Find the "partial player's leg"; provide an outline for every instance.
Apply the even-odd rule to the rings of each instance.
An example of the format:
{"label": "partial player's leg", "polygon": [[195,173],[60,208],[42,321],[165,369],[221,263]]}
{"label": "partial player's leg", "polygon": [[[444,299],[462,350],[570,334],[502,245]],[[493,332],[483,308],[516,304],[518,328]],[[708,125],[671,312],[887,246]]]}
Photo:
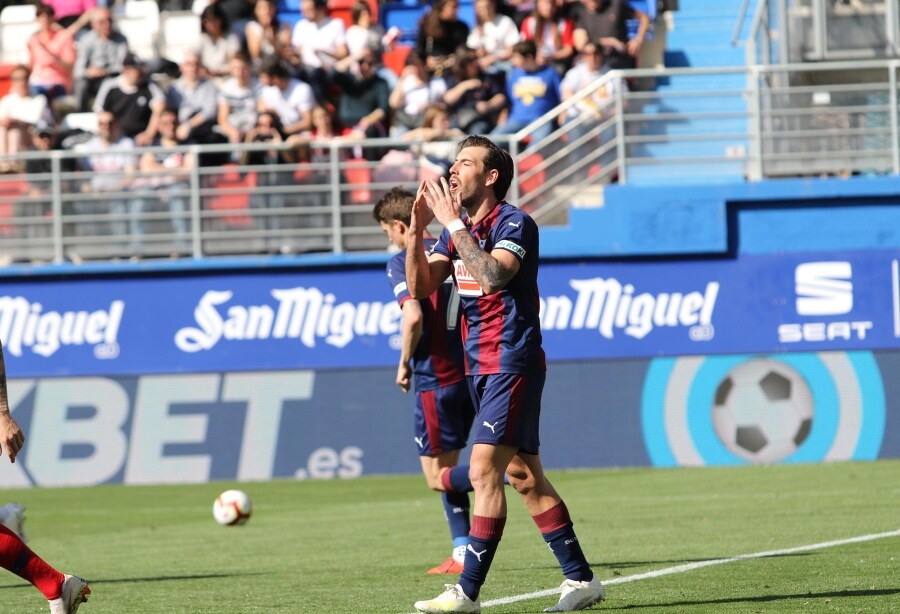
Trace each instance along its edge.
{"label": "partial player's leg", "polygon": [[86,582],[78,577],[64,574],[55,569],[38,556],[12,531],[4,525],[0,525],[0,566],[19,576],[33,585],[48,599],[51,614],[75,614],[81,604],[86,601],[91,592],[90,588]]}
{"label": "partial player's leg", "polygon": [[444,563],[428,570],[428,574],[455,574],[461,572],[470,528],[469,514],[470,510],[469,493],[472,489],[468,465],[459,465],[458,461],[461,449],[465,447],[475,412],[466,382],[462,381],[455,384],[418,392],[415,419],[416,442],[419,448],[423,473],[430,488],[440,492],[453,544],[452,554]]}
{"label": "partial player's leg", "polygon": [[538,454],[520,453],[512,461],[508,469],[511,484],[521,496],[542,536],[556,557],[566,579],[561,586],[561,596],[557,605],[546,610],[550,613],[585,609],[605,599],[605,591],[599,579],[595,577],[577,539],[567,507],[545,474]]}

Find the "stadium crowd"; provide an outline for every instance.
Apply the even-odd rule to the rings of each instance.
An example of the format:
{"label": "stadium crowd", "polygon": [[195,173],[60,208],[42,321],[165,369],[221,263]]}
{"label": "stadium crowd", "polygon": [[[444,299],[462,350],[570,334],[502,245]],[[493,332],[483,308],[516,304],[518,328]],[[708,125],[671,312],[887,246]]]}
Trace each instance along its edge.
{"label": "stadium crowd", "polygon": [[[199,44],[176,63],[162,57],[144,61],[130,49],[129,42],[115,27],[116,7],[97,6],[94,0],[47,0],[36,8],[39,29],[28,42],[30,62],[14,68],[11,91],[0,100],[0,155],[47,147],[129,150],[135,147],[186,144],[216,144],[271,141],[298,145],[287,161],[299,161],[315,150],[310,145],[323,140],[391,136],[432,140],[465,133],[512,134],[611,68],[634,66],[649,25],[648,17],[622,0],[474,0],[474,25],[459,19],[459,0],[435,0],[420,20],[414,45],[399,75],[383,64],[383,54],[399,43],[396,29],[385,32],[365,0],[353,4],[351,24],[330,15],[327,0],[301,0],[302,18],[291,27],[280,19],[276,0],[217,0],[201,10]],[[121,170],[126,167],[177,167],[194,161],[121,156],[112,169],[99,167],[87,156],[81,166],[88,170]],[[64,116],[69,112],[96,113],[97,135],[62,130]],[[438,148],[421,148],[430,161],[441,167],[453,153]],[[24,164],[6,156],[0,172],[22,172]],[[625,23],[634,18],[639,24],[636,35],[629,40]],[[577,108],[581,112],[597,112],[589,100]],[[218,164],[223,161],[212,155],[198,164]],[[364,155],[371,160],[385,153],[373,150]]]}

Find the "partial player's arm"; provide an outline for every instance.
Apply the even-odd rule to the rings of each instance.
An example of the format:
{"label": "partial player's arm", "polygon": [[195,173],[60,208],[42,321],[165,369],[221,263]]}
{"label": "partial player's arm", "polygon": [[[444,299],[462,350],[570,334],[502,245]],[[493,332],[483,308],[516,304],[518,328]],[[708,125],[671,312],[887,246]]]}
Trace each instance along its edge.
{"label": "partial player's arm", "polygon": [[412,370],[411,361],[416,348],[422,336],[423,330],[423,314],[420,303],[414,299],[408,299],[402,304],[401,354],[396,379],[397,384],[406,394],[410,389]]}
{"label": "partial player's arm", "polygon": [[425,187],[424,181],[420,186],[414,202],[408,234],[406,266],[406,277],[409,291],[413,298],[422,299],[433,293],[450,274],[450,260],[440,254],[433,254],[430,258],[426,254],[424,243],[424,230],[434,216],[431,210],[426,203],[423,194]]}
{"label": "partial player's arm", "polygon": [[15,463],[15,458],[24,443],[24,435],[19,426],[11,415],[8,400],[5,361],[3,354],[2,345],[0,345],[0,449],[5,448],[11,462]]}
{"label": "partial player's arm", "polygon": [[479,246],[472,235],[463,228],[452,233],[452,237],[457,250],[470,275],[478,282],[485,294],[490,294],[502,290],[519,270],[520,263],[517,257],[505,249],[495,249],[488,253]]}

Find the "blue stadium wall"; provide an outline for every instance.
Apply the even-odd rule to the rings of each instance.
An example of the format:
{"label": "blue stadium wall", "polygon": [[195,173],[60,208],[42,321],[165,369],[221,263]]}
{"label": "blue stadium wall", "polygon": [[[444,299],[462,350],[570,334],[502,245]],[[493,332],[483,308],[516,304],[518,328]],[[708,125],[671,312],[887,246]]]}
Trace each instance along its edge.
{"label": "blue stadium wall", "polygon": [[[542,448],[547,467],[657,466],[867,460],[900,456],[900,282],[897,275],[900,256],[900,180],[880,179],[799,181],[674,189],[611,187],[601,208],[573,210],[571,226],[543,230],[541,285],[542,314],[549,369],[542,419]],[[29,437],[17,464],[0,463],[0,486],[189,483],[216,479],[335,478],[418,471],[411,416],[412,399],[394,386],[400,316],[384,275],[385,253],[358,257],[224,261],[188,268],[182,264],[50,266],[38,269],[8,269],[0,293],[0,335],[6,351],[11,408]]]}

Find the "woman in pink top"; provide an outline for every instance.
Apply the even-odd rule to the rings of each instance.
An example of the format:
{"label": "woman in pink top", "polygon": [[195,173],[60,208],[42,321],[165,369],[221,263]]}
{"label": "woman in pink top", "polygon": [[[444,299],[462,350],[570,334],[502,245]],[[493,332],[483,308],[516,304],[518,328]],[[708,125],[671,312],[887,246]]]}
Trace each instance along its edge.
{"label": "woman in pink top", "polygon": [[79,23],[78,29],[88,23],[85,17],[89,15],[92,9],[97,6],[97,0],[42,0],[44,4],[52,8],[60,25],[66,28],[77,22]]}
{"label": "woman in pink top", "polygon": [[76,54],[74,40],[70,32],[55,22],[55,11],[50,5],[38,4],[36,14],[39,30],[28,41],[31,73],[30,84],[34,93],[43,94],[51,103],[56,97],[72,93],[72,73]]}

